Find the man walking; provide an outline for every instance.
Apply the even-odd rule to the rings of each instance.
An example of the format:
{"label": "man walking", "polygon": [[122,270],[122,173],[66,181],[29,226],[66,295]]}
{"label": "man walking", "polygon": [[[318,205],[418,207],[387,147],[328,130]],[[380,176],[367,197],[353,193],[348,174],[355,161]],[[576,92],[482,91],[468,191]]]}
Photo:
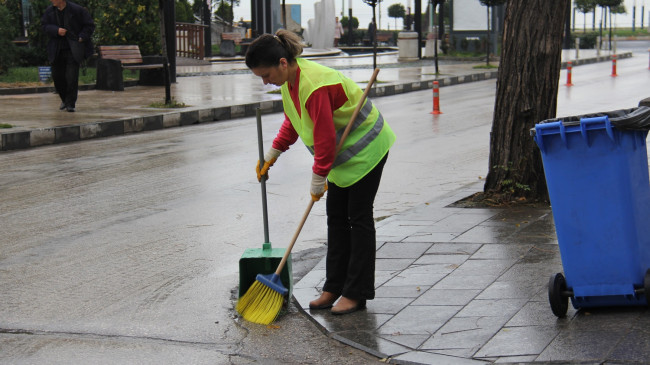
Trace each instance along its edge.
{"label": "man walking", "polygon": [[52,5],[47,8],[41,20],[43,31],[50,37],[47,47],[48,59],[52,66],[52,75],[56,91],[62,100],[59,109],[74,113],[78,92],[79,65],[93,52],[91,38],[95,26],[92,18],[87,10],[78,4],[65,0],[50,0]]}

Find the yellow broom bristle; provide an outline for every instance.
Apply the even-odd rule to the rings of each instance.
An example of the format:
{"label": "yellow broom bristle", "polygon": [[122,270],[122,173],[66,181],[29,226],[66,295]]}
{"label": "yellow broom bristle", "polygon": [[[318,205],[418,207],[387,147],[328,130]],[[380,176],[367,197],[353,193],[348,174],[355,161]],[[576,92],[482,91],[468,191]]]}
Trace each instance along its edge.
{"label": "yellow broom bristle", "polygon": [[283,304],[283,296],[276,291],[256,280],[249,288],[245,294],[240,298],[237,304],[236,309],[244,319],[251,322],[266,325],[270,324],[276,319]]}

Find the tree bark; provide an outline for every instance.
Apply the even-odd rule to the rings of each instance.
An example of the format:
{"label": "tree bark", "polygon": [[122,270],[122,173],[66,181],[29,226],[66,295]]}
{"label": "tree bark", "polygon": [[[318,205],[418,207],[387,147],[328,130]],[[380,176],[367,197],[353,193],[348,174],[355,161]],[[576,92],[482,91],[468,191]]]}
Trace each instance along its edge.
{"label": "tree bark", "polygon": [[570,7],[570,0],[518,0],[507,2],[505,18],[495,105],[490,142],[489,170],[484,187],[484,194],[489,195],[502,194],[538,200],[548,201],[548,193],[540,153],[530,135],[530,130],[537,122],[556,117],[557,98],[565,17]]}

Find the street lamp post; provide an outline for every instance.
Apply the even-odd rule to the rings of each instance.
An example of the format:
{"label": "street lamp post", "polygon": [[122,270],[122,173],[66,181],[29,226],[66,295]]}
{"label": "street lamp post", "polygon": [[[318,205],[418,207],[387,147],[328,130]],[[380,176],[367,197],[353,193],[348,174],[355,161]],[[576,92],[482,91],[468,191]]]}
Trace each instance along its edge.
{"label": "street lamp post", "polygon": [[348,19],[348,34],[349,42],[348,46],[352,46],[353,44],[353,30],[352,11],[352,0],[349,0],[348,7],[349,16]]}
{"label": "street lamp post", "polygon": [[373,69],[377,68],[376,62],[377,52],[377,31],[376,12],[376,8],[377,4],[383,0],[363,0],[364,2],[372,7],[373,14],[372,19],[372,32],[371,36],[373,45]]}
{"label": "street lamp post", "polygon": [[212,55],[211,27],[211,17],[210,6],[207,0],[204,0],[202,7],[202,16],[203,24],[205,25],[204,30],[204,38],[205,46],[204,57],[211,57]]}

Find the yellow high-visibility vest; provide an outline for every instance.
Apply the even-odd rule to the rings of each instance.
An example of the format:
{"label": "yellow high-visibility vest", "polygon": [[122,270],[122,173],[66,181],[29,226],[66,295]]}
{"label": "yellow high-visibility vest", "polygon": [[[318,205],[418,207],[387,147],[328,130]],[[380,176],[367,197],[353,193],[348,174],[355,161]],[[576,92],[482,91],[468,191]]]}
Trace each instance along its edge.
{"label": "yellow high-visibility vest", "polygon": [[[351,186],[362,178],[376,166],[386,154],[396,139],[395,134],[378,110],[368,98],[364,104],[355,120],[341,150],[337,155],[332,168],[327,178],[338,186],[343,187]],[[300,114],[296,109],[288,89],[288,83],[284,84],[281,89],[284,110],[301,139],[312,154],[314,154],[313,123],[305,106],[306,102],[314,91],[325,86],[341,84],[348,99],[341,107],[333,111],[333,120],[336,132],[336,142],[337,146],[347,124],[363,94],[363,90],[354,82],[335,70],[305,59],[296,58],[300,71],[299,88]]]}

